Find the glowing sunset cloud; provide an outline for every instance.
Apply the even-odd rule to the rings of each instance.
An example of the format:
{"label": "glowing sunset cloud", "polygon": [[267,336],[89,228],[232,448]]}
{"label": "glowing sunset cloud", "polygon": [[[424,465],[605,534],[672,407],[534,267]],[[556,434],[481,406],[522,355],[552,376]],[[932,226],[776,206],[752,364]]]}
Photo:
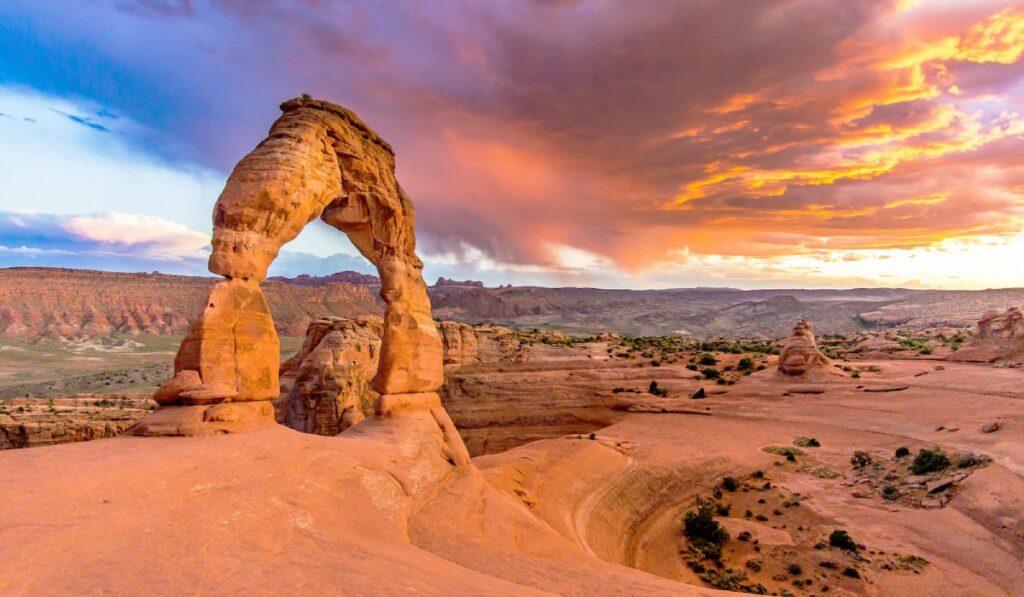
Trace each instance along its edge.
{"label": "glowing sunset cloud", "polygon": [[[261,135],[277,101],[306,91],[351,106],[395,145],[401,179],[415,202],[427,270],[500,281],[631,286],[735,285],[910,285],[963,287],[1024,285],[1024,273],[978,267],[977,259],[1018,260],[1024,217],[1024,8],[1010,0],[947,1],[747,0],[630,3],[595,0],[397,3],[122,0],[87,5],[88,18],[70,14],[64,2],[17,2],[0,9],[0,51],[11,58],[4,74],[20,93],[63,98],[39,109],[76,130],[75,155],[102,150],[104,134],[155,162],[187,173],[226,171]],[[141,196],[137,211],[203,231],[210,206],[195,203],[195,217],[169,213],[166,200],[148,202]],[[0,148],[28,167],[16,146],[3,147],[15,124],[30,138],[17,104],[0,105]],[[36,207],[28,183],[0,203],[0,213]],[[343,248],[317,238],[296,245],[325,258]],[[81,214],[126,210],[75,196]],[[75,112],[68,105],[95,106],[91,114]],[[97,116],[100,106],[122,119]],[[97,225],[124,221],[96,216]]]}

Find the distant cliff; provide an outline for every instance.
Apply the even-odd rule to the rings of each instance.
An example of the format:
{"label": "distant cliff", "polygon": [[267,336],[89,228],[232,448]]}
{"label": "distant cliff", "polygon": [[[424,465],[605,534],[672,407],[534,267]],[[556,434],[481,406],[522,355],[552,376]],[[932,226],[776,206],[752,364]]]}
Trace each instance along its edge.
{"label": "distant cliff", "polygon": [[268,278],[269,281],[274,281],[283,282],[306,287],[320,287],[332,284],[343,283],[360,285],[379,286],[381,282],[379,277],[374,275],[365,274],[353,271],[343,271],[325,276],[313,276],[305,274],[290,278],[283,276],[276,276]]}
{"label": "distant cliff", "polygon": [[[184,334],[201,308],[210,287],[217,278],[45,268],[0,268],[0,337],[32,340],[44,338],[55,339],[73,339],[117,334],[126,335],[149,334]],[[310,321],[327,316],[352,316],[382,313],[382,308],[372,291],[364,286],[342,283],[310,287],[276,281],[266,281],[263,287],[279,332],[285,335],[303,336]]]}

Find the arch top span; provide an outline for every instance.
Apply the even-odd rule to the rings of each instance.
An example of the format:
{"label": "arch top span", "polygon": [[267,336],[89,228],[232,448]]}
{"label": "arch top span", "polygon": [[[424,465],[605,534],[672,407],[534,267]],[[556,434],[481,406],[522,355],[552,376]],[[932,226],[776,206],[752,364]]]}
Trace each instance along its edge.
{"label": "arch top span", "polygon": [[416,255],[414,208],[395,176],[395,156],[392,147],[348,109],[322,100],[298,98],[281,103],[282,114],[273,124],[266,138],[235,166],[213,210],[213,247],[208,269],[226,278],[214,285],[206,305],[181,345],[175,360],[175,374],[154,396],[163,408],[138,424],[133,431],[145,435],[190,435],[237,430],[264,423],[273,413],[269,401],[278,395],[279,341],[259,285],[282,246],[293,239],[316,217],[349,236],[356,248],[379,270],[385,312],[380,364],[372,385],[381,395],[377,412],[382,416],[413,408],[429,409],[440,424],[451,425],[435,393],[443,384],[442,345],[431,315],[420,259]]}

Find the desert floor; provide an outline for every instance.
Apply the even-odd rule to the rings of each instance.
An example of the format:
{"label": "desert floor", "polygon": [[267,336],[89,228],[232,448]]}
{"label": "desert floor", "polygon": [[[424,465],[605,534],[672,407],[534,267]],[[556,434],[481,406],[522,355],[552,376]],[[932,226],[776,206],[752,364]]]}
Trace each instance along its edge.
{"label": "desert floor", "polygon": [[[474,459],[474,467],[453,468],[439,456],[435,439],[416,418],[366,422],[335,438],[306,435],[280,427],[244,434],[203,438],[121,438],[0,453],[0,594],[339,594],[711,594],[687,560],[681,520],[699,498],[714,499],[729,511],[717,518],[731,533],[721,552],[722,569],[741,570],[772,593],[903,595],[1020,595],[1024,584],[1024,371],[971,364],[888,360],[856,363],[879,371],[817,383],[781,381],[769,367],[702,399],[688,398],[699,383],[681,364],[657,369],[673,389],[669,398],[620,394],[615,423],[595,431],[542,440]],[[943,471],[926,478],[910,478],[893,453],[904,445],[913,453],[938,446],[955,460],[966,450],[993,459],[988,465]],[[622,386],[629,376],[646,379],[652,369],[591,365],[585,383]],[[855,554],[828,546],[828,536],[841,528],[863,546]],[[815,438],[821,447],[801,447],[791,460],[779,454],[800,438]],[[874,463],[854,469],[850,456],[864,450]],[[882,497],[885,484],[901,488],[895,500]],[[933,493],[928,488],[952,477],[955,481]],[[736,481],[731,491],[721,489],[725,476]],[[854,567],[859,579],[840,573]],[[981,431],[996,422],[997,432]]]}

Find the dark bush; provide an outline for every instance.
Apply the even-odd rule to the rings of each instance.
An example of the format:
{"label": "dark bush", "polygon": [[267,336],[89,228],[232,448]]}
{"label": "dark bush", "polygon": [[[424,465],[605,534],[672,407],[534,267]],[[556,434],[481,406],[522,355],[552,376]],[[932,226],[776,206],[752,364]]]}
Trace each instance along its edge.
{"label": "dark bush", "polygon": [[872,458],[870,454],[864,451],[858,450],[854,452],[854,453],[850,461],[853,466],[857,468],[862,468],[866,466],[872,462]]}
{"label": "dark bush", "polygon": [[712,366],[717,364],[717,360],[715,356],[709,353],[705,353],[701,355],[699,361],[699,365]]}
{"label": "dark bush", "polygon": [[739,487],[739,482],[735,478],[730,476],[727,476],[722,479],[721,483],[721,487],[727,491],[732,492],[736,491]]}
{"label": "dark bush", "polygon": [[700,504],[698,510],[687,512],[684,518],[684,535],[691,540],[701,541],[719,546],[725,543],[729,538],[728,532],[714,518],[714,512],[710,503]]}
{"label": "dark bush", "polygon": [[889,500],[895,500],[900,497],[900,492],[895,486],[891,485],[886,485],[882,490],[882,495],[884,499]]}
{"label": "dark bush", "polygon": [[899,447],[895,452],[895,458],[901,458],[906,457],[910,455],[910,450],[906,447]]}
{"label": "dark bush", "polygon": [[788,572],[792,575],[798,575],[802,574],[802,570],[801,566],[797,563],[790,563],[787,568]]}
{"label": "dark bush", "polygon": [[703,376],[707,379],[719,379],[721,374],[718,370],[714,368],[709,367],[702,370]]}
{"label": "dark bush", "polygon": [[860,575],[857,569],[852,567],[846,567],[842,572],[843,575],[852,578],[856,579],[860,579]]}
{"label": "dark bush", "polygon": [[910,466],[910,471],[916,475],[920,475],[940,471],[950,466],[950,460],[939,448],[931,450],[927,449],[921,449]]}
{"label": "dark bush", "polygon": [[829,543],[832,547],[855,553],[858,549],[856,543],[845,530],[834,530],[829,537]]}
{"label": "dark bush", "polygon": [[737,365],[737,369],[743,371],[749,371],[753,369],[754,364],[752,359],[748,357],[744,357],[739,360]]}

